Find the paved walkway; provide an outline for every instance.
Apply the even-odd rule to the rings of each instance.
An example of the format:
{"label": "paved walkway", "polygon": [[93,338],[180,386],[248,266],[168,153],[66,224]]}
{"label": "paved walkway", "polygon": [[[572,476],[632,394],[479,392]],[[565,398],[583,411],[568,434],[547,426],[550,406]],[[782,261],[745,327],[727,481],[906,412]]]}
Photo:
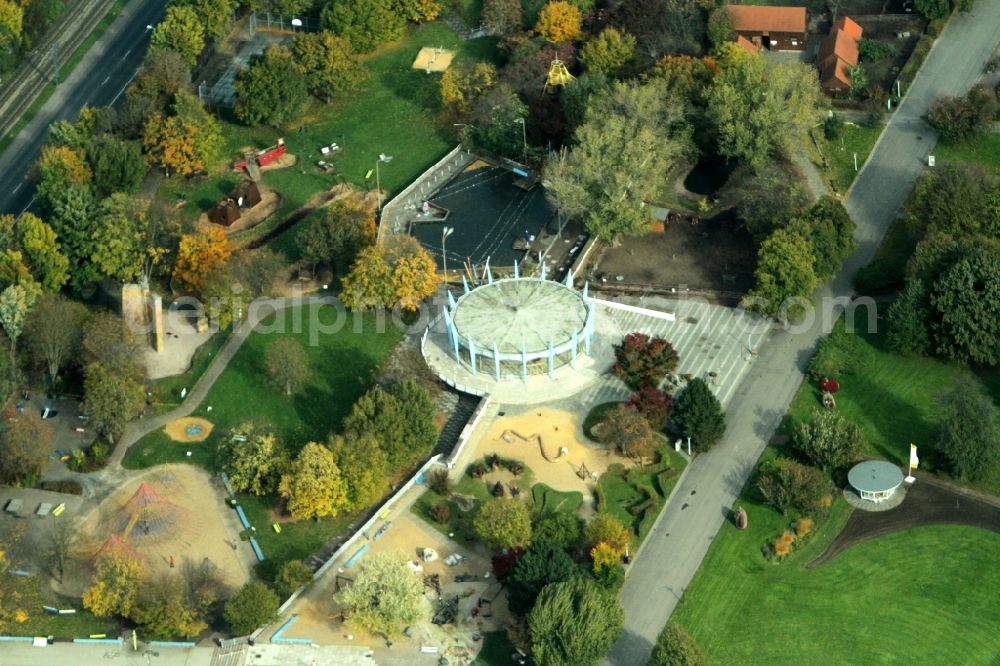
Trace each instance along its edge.
{"label": "paved walkway", "polygon": [[[780,422],[802,380],[810,356],[823,332],[818,320],[802,332],[776,331],[768,344],[764,345],[749,377],[737,390],[728,409],[728,432],[716,448],[695,460],[675,492],[685,500],[668,504],[656,522],[635,561],[621,594],[627,617],[623,635],[610,652],[606,663],[622,666],[645,664],[658,634],[683,595],[748,478],[753,466]],[[859,227],[856,234],[859,246],[832,283],[817,292],[820,299],[851,295],[853,274],[872,259],[879,243],[914,184],[936,139],[919,121],[929,102],[939,95],[962,95],[976,80],[1000,40],[1000,2],[978,2],[973,13],[956,15],[938,40],[900,108],[894,114],[844,203]]]}

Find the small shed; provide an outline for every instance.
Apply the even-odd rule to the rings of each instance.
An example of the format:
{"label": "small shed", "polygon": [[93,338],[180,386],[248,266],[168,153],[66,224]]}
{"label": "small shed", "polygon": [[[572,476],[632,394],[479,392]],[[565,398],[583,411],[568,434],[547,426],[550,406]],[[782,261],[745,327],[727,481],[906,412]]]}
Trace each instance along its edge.
{"label": "small shed", "polygon": [[903,482],[903,475],[898,466],[884,460],[867,460],[856,465],[848,472],[848,482],[858,493],[862,499],[878,503],[889,500]]}
{"label": "small shed", "polygon": [[251,208],[261,202],[261,197],[258,185],[252,180],[242,180],[233,190],[230,194],[219,201],[208,214],[209,220],[213,223],[228,227],[241,217],[241,210],[245,208]]}

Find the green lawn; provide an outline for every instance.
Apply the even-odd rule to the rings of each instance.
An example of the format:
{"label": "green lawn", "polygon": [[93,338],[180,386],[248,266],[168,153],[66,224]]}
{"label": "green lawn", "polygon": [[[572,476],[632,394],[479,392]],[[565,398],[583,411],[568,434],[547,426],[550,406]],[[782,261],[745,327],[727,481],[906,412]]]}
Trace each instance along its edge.
{"label": "green lawn", "polygon": [[279,520],[275,513],[273,498],[255,496],[241,493],[237,495],[237,500],[244,510],[250,523],[257,531],[253,534],[267,559],[263,562],[257,564],[257,574],[267,580],[272,580],[283,562],[295,559],[304,559],[321,548],[328,540],[345,531],[359,513],[353,512],[312,520],[287,520],[287,515],[280,524],[282,530],[280,534],[273,530],[272,524]]}
{"label": "green lawn", "polygon": [[[863,426],[868,440],[868,454],[905,465],[908,459],[910,442],[921,448],[929,446],[936,421],[935,397],[949,387],[956,378],[970,372],[964,366],[932,358],[897,355],[885,349],[883,336],[858,333],[868,342],[864,373],[846,375],[840,378],[841,390],[836,394],[837,408],[847,419]],[[788,435],[795,425],[811,418],[812,411],[820,406],[820,391],[807,380],[800,388],[790,408],[782,430]],[[1000,396],[1000,378],[995,372],[982,372],[980,377],[995,402]],[[921,454],[921,469],[932,470],[933,456]],[[1000,491],[1000,483],[996,481],[982,486],[993,493]],[[865,325],[859,316],[856,326],[860,329]]]}
{"label": "green lawn", "polygon": [[864,126],[853,123],[845,123],[842,128],[840,137],[833,141],[828,141],[821,138],[821,145],[826,145],[825,156],[832,171],[831,175],[838,191],[845,193],[853,182],[857,174],[854,167],[854,154],[857,153],[857,164],[859,171],[866,160],[883,128],[881,124],[871,127]]}
{"label": "green lawn", "polygon": [[936,158],[944,162],[966,162],[980,165],[995,174],[1000,176],[1000,133],[993,132],[969,142],[953,145],[938,144],[934,151]]}
{"label": "green lawn", "polygon": [[[229,192],[240,176],[227,171],[226,165],[238,157],[240,147],[262,148],[273,144],[278,137],[284,138],[290,152],[298,157],[299,163],[294,167],[265,173],[264,181],[283,196],[281,210],[262,226],[235,237],[242,239],[258,236],[305,203],[313,194],[327,189],[340,179],[362,187],[375,187],[375,177],[366,182],[365,174],[374,167],[380,152],[392,155],[393,161],[380,167],[381,186],[391,198],[457,144],[454,128],[439,121],[438,75],[429,75],[410,67],[417,53],[424,45],[458,50],[457,59],[473,58],[497,61],[498,54],[494,37],[463,42],[443,21],[410,26],[404,40],[382,46],[365,59],[371,76],[358,91],[328,105],[312,100],[303,120],[281,128],[249,128],[233,123],[224,123],[225,147],[223,160],[209,177],[196,184],[178,179],[165,180],[161,193],[171,202],[184,193],[189,203],[184,207],[185,215],[192,219],[210,208],[219,197]],[[339,174],[321,173],[314,166],[320,158],[319,148],[337,142],[345,150],[332,159]]]}
{"label": "green lawn", "polygon": [[[215,424],[215,430],[205,442],[197,444],[170,445],[163,433],[153,433],[134,445],[126,461],[127,466],[135,468],[168,462],[191,462],[204,465],[214,464],[214,456],[210,452],[231,428],[251,419],[268,422],[294,455],[307,441],[324,441],[331,431],[336,431],[358,397],[369,388],[373,373],[390,354],[402,336],[402,332],[387,319],[380,333],[374,314],[349,314],[337,332],[325,333],[316,328],[315,344],[310,344],[313,312],[319,325],[333,327],[337,319],[337,310],[330,305],[319,308],[294,308],[283,311],[286,333],[256,331],[246,340],[194,414],[208,419]],[[310,376],[306,386],[295,395],[288,397],[268,380],[263,361],[266,347],[281,336],[295,337],[301,342],[309,360]],[[202,453],[188,460],[185,452],[199,446]],[[273,316],[262,323],[263,327],[277,328]]]}
{"label": "green lawn", "polygon": [[599,440],[592,432],[593,427],[601,423],[605,418],[608,412],[621,402],[607,402],[598,404],[591,408],[585,418],[582,426],[585,436],[592,441],[599,442]]}
{"label": "green lawn", "polygon": [[55,615],[44,613],[33,615],[25,622],[11,626],[7,634],[21,636],[53,636],[60,639],[85,638],[92,634],[106,634],[113,637],[118,635],[121,625],[115,618],[98,618],[83,608],[78,598],[71,600],[63,598],[58,601],[47,599],[45,603],[61,609],[75,608],[77,613],[69,615]]}
{"label": "green lawn", "polygon": [[150,382],[154,402],[166,405],[176,405],[181,403],[180,393],[185,388],[191,390],[214,359],[218,352],[229,338],[231,328],[214,335],[195,352],[189,370],[182,374],[166,377]]}
{"label": "green lawn", "polygon": [[803,567],[825,549],[849,517],[847,503],[838,497],[828,518],[801,551],[794,552],[780,564],[772,564],[761,556],[761,547],[786,527],[787,521],[771,509],[745,497],[741,503],[748,512],[749,529],[739,532],[728,522],[722,529],[672,618],[684,625],[713,664],[861,664],[865,663],[990,664],[997,658],[996,626],[1000,623],[1000,605],[996,605],[994,591],[1000,583],[1000,570],[996,566],[996,553],[1000,551],[1000,535],[976,528],[946,525],[914,528],[862,542],[813,570]]}
{"label": "green lawn", "polygon": [[583,494],[578,491],[559,491],[552,488],[543,483],[538,483],[531,487],[531,493],[535,511],[542,512],[563,512],[576,513],[583,504]]}
{"label": "green lawn", "polygon": [[[440,495],[429,489],[421,495],[411,507],[411,512],[423,519],[431,526],[443,534],[452,536],[456,543],[476,539],[472,524],[472,518],[475,512],[475,508],[468,512],[461,511],[455,502]],[[475,497],[477,507],[483,502],[487,501],[491,496],[483,481],[463,474],[461,480],[451,488],[451,492]],[[437,521],[432,512],[433,508],[442,502],[449,507],[449,519],[444,523]]]}

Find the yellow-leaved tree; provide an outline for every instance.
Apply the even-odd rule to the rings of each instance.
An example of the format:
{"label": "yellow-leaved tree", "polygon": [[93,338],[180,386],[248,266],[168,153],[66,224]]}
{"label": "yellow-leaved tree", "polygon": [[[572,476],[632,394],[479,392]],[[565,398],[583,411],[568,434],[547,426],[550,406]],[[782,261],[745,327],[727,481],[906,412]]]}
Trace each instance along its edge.
{"label": "yellow-leaved tree", "polygon": [[23,30],[23,8],[17,3],[10,0],[0,0],[0,45],[8,47],[10,43],[19,41]]}
{"label": "yellow-leaved tree", "polygon": [[207,276],[217,269],[223,267],[233,252],[227,236],[222,227],[214,226],[201,229],[194,234],[185,234],[181,238],[172,276],[188,289],[196,289],[201,286]]}
{"label": "yellow-leaved tree", "polygon": [[48,186],[55,187],[61,187],[67,185],[89,185],[92,179],[92,172],[82,152],[61,145],[57,146],[47,145],[43,147],[41,155],[35,166],[39,180]]}
{"label": "yellow-leaved tree", "polygon": [[322,444],[311,442],[305,445],[292,465],[289,473],[283,475],[278,488],[280,495],[287,500],[287,508],[293,518],[300,519],[328,516],[334,516],[348,504],[347,487],[335,462],[334,454]]}
{"label": "yellow-leaved tree", "polygon": [[350,272],[342,281],[343,289],[340,298],[348,308],[359,310],[381,307],[391,308],[400,307],[408,312],[418,310],[421,301],[434,293],[439,280],[434,259],[411,235],[396,235],[381,245],[372,246],[361,251]]}
{"label": "yellow-leaved tree", "polygon": [[129,616],[135,604],[144,567],[142,561],[136,556],[123,548],[105,552],[99,557],[90,587],[83,594],[83,606],[99,617],[106,617],[114,615],[125,617]]}
{"label": "yellow-leaved tree", "polygon": [[582,38],[582,15],[580,9],[575,5],[565,0],[555,0],[546,4],[539,13],[535,28],[536,33],[545,40],[554,43],[562,43],[578,41]]}
{"label": "yellow-leaved tree", "polygon": [[585,542],[593,548],[603,544],[620,555],[624,554],[632,543],[633,537],[632,531],[611,514],[599,513],[585,526]]}

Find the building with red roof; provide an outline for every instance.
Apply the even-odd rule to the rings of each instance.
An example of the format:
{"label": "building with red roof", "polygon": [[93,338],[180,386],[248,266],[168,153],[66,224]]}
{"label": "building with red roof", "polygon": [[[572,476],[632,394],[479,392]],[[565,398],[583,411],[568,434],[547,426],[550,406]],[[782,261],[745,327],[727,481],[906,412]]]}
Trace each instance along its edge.
{"label": "building with red roof", "polygon": [[816,62],[819,69],[822,88],[828,95],[843,94],[851,89],[850,68],[858,64],[859,58],[858,44],[864,29],[848,17],[842,17],[831,29],[830,33],[821,44]]}
{"label": "building with red roof", "polygon": [[750,42],[756,49],[785,50],[801,51],[805,49],[807,33],[807,11],[805,7],[788,7],[737,5],[730,5],[728,8],[734,20],[734,31],[737,35],[737,41],[741,37]]}

